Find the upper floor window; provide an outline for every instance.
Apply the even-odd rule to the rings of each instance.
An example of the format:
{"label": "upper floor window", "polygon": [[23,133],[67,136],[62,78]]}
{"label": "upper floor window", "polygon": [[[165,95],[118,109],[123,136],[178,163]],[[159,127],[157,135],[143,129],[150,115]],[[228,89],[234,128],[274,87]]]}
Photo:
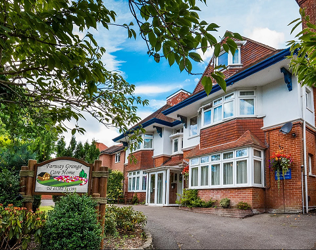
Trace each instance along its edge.
{"label": "upper floor window", "polygon": [[194,136],[198,134],[198,127],[197,120],[197,116],[192,118],[191,118],[189,122],[189,134],[190,136]]}
{"label": "upper floor window", "polygon": [[173,142],[172,148],[172,152],[175,153],[182,152],[183,144],[183,138],[181,137],[176,137],[178,138],[174,138],[172,142]]}
{"label": "upper floor window", "polygon": [[120,153],[116,153],[115,156],[115,163],[121,162],[120,161],[120,154],[122,153],[118,152]]}
{"label": "upper floor window", "polygon": [[144,148],[153,148],[152,144],[153,142],[153,135],[151,134],[145,134],[144,137]]}
{"label": "upper floor window", "polygon": [[241,60],[240,49],[239,47],[235,52],[233,56],[231,52],[228,52],[230,53],[224,52],[218,56],[217,60],[216,65],[230,66],[231,65],[239,65],[241,64]]}
{"label": "upper floor window", "polygon": [[311,111],[312,109],[312,93],[310,89],[309,88],[305,88],[305,94],[306,108],[310,109]]}
{"label": "upper floor window", "polygon": [[220,122],[231,117],[237,116],[255,115],[255,91],[238,91],[229,94],[220,98],[216,99],[209,105],[203,107],[202,118],[202,126],[206,126]]}

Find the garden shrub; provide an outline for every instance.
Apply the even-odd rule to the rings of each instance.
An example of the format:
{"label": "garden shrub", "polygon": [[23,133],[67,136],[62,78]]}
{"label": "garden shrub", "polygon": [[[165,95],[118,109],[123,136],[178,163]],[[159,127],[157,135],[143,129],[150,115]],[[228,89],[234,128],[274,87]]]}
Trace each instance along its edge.
{"label": "garden shrub", "polygon": [[137,195],[136,192],[132,198],[132,202],[131,200],[132,204],[138,204],[139,202],[139,200]]}
{"label": "garden shrub", "polygon": [[55,209],[48,212],[48,219],[46,225],[43,230],[42,249],[49,250],[57,250],[94,249],[99,249],[102,238],[101,233],[102,231],[97,219],[97,214],[95,210],[96,202],[86,195],[79,196],[78,194],[74,193],[62,197],[60,201],[55,204]]}
{"label": "garden shrub", "polygon": [[252,208],[251,207],[248,203],[244,202],[243,203],[242,201],[238,203],[237,206],[238,209],[245,210]]}
{"label": "garden shrub", "polygon": [[105,235],[117,235],[118,233],[117,228],[116,230],[117,225],[116,221],[116,217],[115,213],[112,212],[111,209],[107,209],[109,208],[108,206],[106,207],[105,220],[104,231]]}
{"label": "garden shrub", "polygon": [[201,207],[208,208],[213,206],[216,201],[211,199],[208,201],[207,202],[200,199],[202,198],[198,197],[198,190],[192,190],[186,189],[183,191],[183,195],[181,197],[180,201],[176,201],[177,204],[180,204],[187,207]]}
{"label": "garden shrub", "polygon": [[8,204],[12,204],[16,207],[18,207],[22,206],[22,198],[19,194],[20,186],[20,179],[18,175],[11,173],[11,171],[5,168],[4,167],[0,173],[0,202],[5,208]]}
{"label": "garden shrub", "polygon": [[12,203],[5,207],[0,203],[0,249],[26,249],[32,237],[36,243],[40,243],[42,236],[42,229],[46,223],[45,219],[46,215],[45,213],[40,211],[32,212],[26,211],[26,208],[14,207]]}
{"label": "garden shrub", "polygon": [[147,220],[146,216],[141,212],[137,211],[134,210],[133,207],[129,206],[127,207],[107,206],[107,213],[112,213],[115,217],[116,224],[116,228],[121,231],[134,231],[137,226],[143,226],[146,224]]}
{"label": "garden shrub", "polygon": [[224,208],[228,208],[230,205],[230,199],[228,198],[224,198],[220,201],[220,205]]}
{"label": "garden shrub", "polygon": [[110,200],[115,200],[120,196],[122,196],[123,192],[123,180],[124,178],[123,173],[117,170],[111,171],[113,170],[109,169],[109,174],[107,192],[107,198]]}
{"label": "garden shrub", "polygon": [[41,195],[35,195],[33,196],[34,200],[32,206],[32,210],[35,211],[40,207],[41,203]]}
{"label": "garden shrub", "polygon": [[62,196],[60,195],[52,195],[52,198],[55,203],[61,200]]}

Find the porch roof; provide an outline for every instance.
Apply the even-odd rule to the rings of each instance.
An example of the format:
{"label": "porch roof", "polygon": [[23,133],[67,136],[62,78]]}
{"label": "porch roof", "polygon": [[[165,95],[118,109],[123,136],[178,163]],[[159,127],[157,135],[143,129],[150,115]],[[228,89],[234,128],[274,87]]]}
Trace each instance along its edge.
{"label": "porch roof", "polygon": [[149,173],[161,171],[170,169],[171,170],[176,170],[181,171],[183,169],[182,165],[178,165],[176,166],[162,166],[149,169],[143,170],[143,172]]}

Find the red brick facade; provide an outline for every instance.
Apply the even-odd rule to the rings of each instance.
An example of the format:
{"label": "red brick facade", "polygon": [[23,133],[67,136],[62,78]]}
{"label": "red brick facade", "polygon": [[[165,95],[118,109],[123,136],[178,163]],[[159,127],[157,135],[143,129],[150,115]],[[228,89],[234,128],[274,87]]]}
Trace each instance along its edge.
{"label": "red brick facade", "polygon": [[115,157],[116,153],[112,154],[101,154],[98,159],[102,161],[102,166],[105,166],[112,170],[117,170],[123,172],[124,170],[125,152],[126,151],[122,151],[117,153],[120,153],[120,160],[119,162],[115,162]]}
{"label": "red brick facade", "polygon": [[181,102],[190,96],[190,94],[188,92],[180,90],[180,91],[173,96],[167,99],[167,104],[171,106],[173,106]]}
{"label": "red brick facade", "polygon": [[[305,9],[305,11],[306,15],[310,17],[310,22],[314,24],[316,24],[316,0],[296,0],[300,7],[301,8]],[[305,22],[303,22],[303,28],[307,27],[306,26]]]}
{"label": "red brick facade", "polygon": [[154,166],[157,167],[158,167],[162,165],[166,162],[171,159],[171,157],[165,156],[161,156],[154,158]]}

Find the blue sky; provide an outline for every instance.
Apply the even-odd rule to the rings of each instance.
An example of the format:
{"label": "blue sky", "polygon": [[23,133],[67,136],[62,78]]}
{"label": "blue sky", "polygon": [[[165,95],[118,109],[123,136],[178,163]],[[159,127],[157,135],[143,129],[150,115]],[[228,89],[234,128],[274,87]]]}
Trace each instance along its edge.
{"label": "blue sky", "polygon": [[[182,88],[188,91],[192,92],[197,83],[199,76],[193,76],[189,75],[185,72],[180,73],[176,64],[171,67],[163,58],[159,64],[155,62],[152,58],[148,57],[145,43],[139,36],[136,40],[127,38],[127,33],[123,28],[111,26],[109,31],[100,26],[97,31],[92,31],[99,45],[105,47],[107,51],[103,58],[107,68],[114,71],[120,72],[129,83],[136,85],[136,89],[135,94],[149,100],[149,106],[139,108],[138,115],[142,118],[144,118],[156,110],[164,104],[167,96]],[[212,34],[218,38],[221,38],[227,29],[276,48],[286,48],[286,42],[294,38],[294,36],[290,34],[291,28],[287,26],[291,21],[299,17],[299,8],[295,0],[207,0],[207,6],[201,3],[199,5],[201,10],[200,14],[200,18],[210,23],[214,22],[220,26],[219,32]],[[109,146],[113,144],[112,139],[118,135],[116,128],[106,128],[91,117],[87,116],[85,121],[80,121],[79,125],[84,126],[87,131],[85,135],[77,135],[77,140],[84,141],[94,139]],[[127,1],[125,0],[108,0],[103,2],[109,9],[113,9],[117,14],[117,18],[116,22],[121,24],[133,21],[133,18],[129,11]],[[212,50],[208,50],[202,57],[205,62],[193,64],[193,72],[202,73],[212,55]],[[65,136],[68,143],[71,135],[68,132]]]}

